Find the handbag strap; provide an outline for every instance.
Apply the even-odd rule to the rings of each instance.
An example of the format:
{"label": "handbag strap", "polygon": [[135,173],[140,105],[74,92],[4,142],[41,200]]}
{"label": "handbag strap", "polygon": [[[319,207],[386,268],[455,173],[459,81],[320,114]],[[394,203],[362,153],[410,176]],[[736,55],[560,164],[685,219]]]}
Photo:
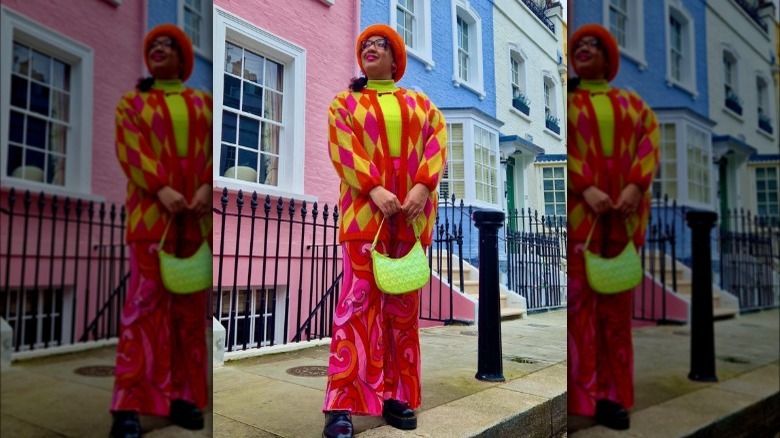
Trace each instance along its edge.
{"label": "handbag strap", "polygon": [[[171,217],[166,226],[163,234],[159,243],[159,247],[161,251],[162,248],[164,243],[171,224],[173,221],[173,217]],[[203,220],[199,218],[198,222],[200,227],[202,228]],[[204,242],[206,240],[205,236],[204,238]],[[201,232],[202,234],[202,230],[201,228]]]}
{"label": "handbag strap", "polygon": [[[597,216],[592,225],[588,234],[585,244],[584,248],[586,251],[589,247],[589,244],[591,240],[592,235],[602,215],[597,215]],[[624,222],[629,240],[633,240],[631,234],[632,234],[627,221]]]}
{"label": "handbag strap", "polygon": [[[374,238],[372,245],[370,249],[372,252],[375,248],[385,219],[384,215],[381,221]],[[418,242],[420,240],[422,229],[418,230],[418,228],[424,227],[421,225],[418,226],[418,220],[415,220],[412,225],[413,225],[415,236]]]}

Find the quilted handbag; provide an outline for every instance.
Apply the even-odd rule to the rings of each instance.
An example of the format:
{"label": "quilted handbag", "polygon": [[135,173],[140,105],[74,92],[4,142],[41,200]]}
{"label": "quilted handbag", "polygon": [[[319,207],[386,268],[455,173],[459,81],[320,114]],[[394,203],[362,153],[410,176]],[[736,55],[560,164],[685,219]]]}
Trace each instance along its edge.
{"label": "quilted handbag", "polygon": [[410,251],[404,256],[400,258],[391,258],[375,250],[378,239],[384,220],[384,218],[378,229],[371,248],[374,276],[378,288],[386,294],[397,295],[415,291],[427,284],[430,278],[430,270],[427,258],[420,242],[420,233],[415,222],[415,234],[417,238],[416,242]]}
{"label": "quilted handbag", "polygon": [[605,258],[588,250],[589,245],[592,234],[598,221],[595,221],[586,240],[584,253],[586,274],[589,285],[595,291],[602,294],[614,294],[631,290],[641,282],[643,277],[643,271],[638,253],[632,239],[626,246],[620,254],[612,258]]}
{"label": "quilted handbag", "polygon": [[192,255],[186,258],[180,258],[163,250],[163,246],[171,221],[169,221],[159,245],[160,272],[164,286],[170,291],[177,294],[189,294],[203,291],[213,287],[212,266],[213,257],[209,245],[205,240],[197,251]]}

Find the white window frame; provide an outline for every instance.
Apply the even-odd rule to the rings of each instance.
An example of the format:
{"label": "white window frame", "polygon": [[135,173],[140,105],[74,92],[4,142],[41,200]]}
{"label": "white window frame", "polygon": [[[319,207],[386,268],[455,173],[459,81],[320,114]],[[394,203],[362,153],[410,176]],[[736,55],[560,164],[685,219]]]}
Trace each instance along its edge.
{"label": "white window frame", "polygon": [[[213,52],[212,43],[213,43],[212,32],[212,18],[213,12],[212,1],[208,0],[201,0],[201,11],[199,11],[201,18],[201,44],[197,45],[193,43],[194,52],[207,60],[211,61]],[[177,0],[177,24],[186,34],[184,18],[185,6],[185,0]]]}
{"label": "white window frame", "polygon": [[[491,205],[501,206],[503,199],[501,191],[502,185],[498,183],[503,179],[498,175],[501,171],[500,160],[500,154],[498,148],[498,137],[497,133],[493,132],[488,128],[476,122],[473,127],[473,136],[474,172],[474,179],[475,199]],[[479,199],[479,194],[476,188],[477,184],[482,184],[489,191],[495,191],[487,197],[495,197],[495,203],[485,199]],[[488,139],[493,138],[492,144],[477,144],[478,135],[477,131],[482,131]],[[482,150],[486,150],[489,155],[487,164],[477,157],[477,150],[478,146]],[[487,176],[483,171],[483,178],[478,180],[476,175],[479,167],[488,172]],[[495,175],[495,184],[491,184],[489,176],[492,169]],[[489,161],[494,158],[496,167],[491,169]]]}
{"label": "white window frame", "polygon": [[[440,181],[438,189],[440,196],[445,198],[450,199],[454,192],[456,195],[456,199],[465,199],[466,188],[467,184],[465,157],[465,131],[466,127],[462,121],[451,122],[447,121],[447,154],[448,159],[447,165]],[[460,141],[460,150],[461,159],[456,160],[453,151],[453,142],[452,125],[460,125],[462,138]],[[463,174],[463,178],[453,179],[451,171],[456,164],[462,167]],[[463,187],[463,194],[455,193],[454,183],[462,181]],[[441,192],[441,183],[446,181],[449,188],[446,194]]]}
{"label": "white window frame", "polygon": [[[14,352],[15,356],[20,352],[37,350],[47,346],[42,337],[43,327],[43,315],[52,318],[58,318],[57,324],[51,324],[50,329],[51,340],[49,340],[49,347],[69,345],[71,337],[71,324],[73,316],[70,311],[73,298],[73,288],[68,286],[57,288],[49,292],[55,294],[52,298],[56,304],[56,295],[61,295],[62,309],[54,307],[48,309],[44,308],[45,301],[44,294],[48,289],[41,287],[37,289],[38,297],[34,298],[35,288],[31,285],[27,285],[20,288],[10,289],[7,295],[0,297],[6,302],[6,306],[13,308],[13,312],[9,312],[9,318],[7,322],[17,330],[21,330],[20,338],[23,343],[26,337],[26,322],[35,318],[37,335],[33,345],[27,344],[19,346],[19,352]],[[33,313],[28,313],[23,310],[23,316],[16,313],[19,301],[23,296],[26,300],[30,299],[38,305]],[[54,340],[55,325],[60,327],[60,339]],[[17,302],[10,306],[10,294],[15,294]],[[24,322],[19,323],[20,316]],[[26,302],[21,305],[26,308]],[[24,294],[19,293],[23,290]]]}
{"label": "white window frame", "polygon": [[[679,176],[678,178],[679,168],[677,158],[677,123],[659,123],[659,161],[656,174],[651,189],[651,196],[654,201],[656,198],[658,188],[661,192],[661,197],[668,195],[672,198],[678,198],[680,190],[679,185]],[[666,152],[667,141],[666,130],[668,126],[674,126],[675,130],[674,139],[671,143],[676,155],[670,157],[666,156]],[[667,166],[674,166],[674,173],[670,175],[666,172]],[[669,193],[669,184],[674,184],[675,189],[673,194]]]}
{"label": "white window frame", "polygon": [[564,200],[563,203],[554,200],[553,205],[554,209],[561,204],[564,206],[564,212],[561,216],[556,213],[554,216],[566,218],[567,216],[566,208],[567,194],[567,175],[566,162],[541,162],[539,163],[535,163],[536,167],[539,193],[539,211],[545,216],[552,217],[553,215],[546,214],[546,208],[548,204],[545,198],[544,180],[544,169],[548,168],[552,169],[553,175],[552,181],[556,180],[554,173],[556,168],[562,168],[563,170],[562,178],[563,182],[563,190],[557,190],[553,187],[553,192],[563,191]]}
{"label": "white window frame", "polygon": [[[636,63],[640,71],[646,70],[648,63],[645,57],[644,36],[644,22],[642,18],[644,15],[644,0],[628,0],[627,4],[628,8],[627,14],[627,21],[626,46],[618,46],[621,54]],[[611,0],[603,0],[603,24],[605,28],[610,29],[610,10]]]}
{"label": "white window frame", "polygon": [[[92,174],[93,79],[94,53],[92,49],[66,36],[44,26],[4,6],[0,6],[0,54],[0,119],[0,161],[3,167],[0,171],[0,179],[2,188],[14,187],[18,190],[44,191],[49,194],[54,194],[101,202],[105,200],[104,196],[93,195],[91,190]],[[61,186],[15,178],[6,175],[6,166],[9,149],[8,131],[10,118],[11,72],[13,61],[13,44],[15,40],[70,64],[70,126],[67,138],[65,185]]]}
{"label": "white window frame", "polygon": [[[464,87],[476,93],[481,101],[486,97],[483,76],[482,32],[481,19],[477,12],[473,9],[468,0],[454,0],[452,3],[452,17],[453,69],[453,74],[452,79],[454,87]],[[472,77],[467,81],[460,79],[459,66],[459,53],[457,21],[458,16],[468,24],[470,29],[469,38],[469,70]]]}
{"label": "white window frame", "polygon": [[[758,181],[758,169],[763,169],[767,170],[771,169],[775,169],[775,180],[777,185],[776,192],[780,189],[780,167],[778,164],[766,163],[751,163],[753,186],[756,194],[755,199],[755,214],[759,216],[759,209],[760,207],[758,198],[759,194]],[[762,192],[767,194],[771,193],[769,188],[765,188]],[[764,202],[768,207],[771,203],[767,198]],[[770,181],[770,177],[764,177],[763,181]],[[764,215],[771,215],[768,212]],[[775,215],[776,219],[779,216]],[[780,202],[779,200],[774,203]]]}
{"label": "white window frame", "polygon": [[[524,96],[530,100],[528,91],[527,68],[527,61],[528,57],[516,44],[510,44],[509,59],[510,57],[509,78],[510,88],[516,85]],[[519,81],[516,82],[514,77],[512,64],[513,60],[517,62],[519,67],[518,76]]]}
{"label": "white window frame", "polygon": [[[501,191],[505,184],[504,177],[500,162],[499,137],[499,127],[491,120],[484,117],[477,109],[460,109],[456,110],[443,110],[448,125],[453,124],[463,124],[463,137],[464,183],[464,203],[481,208],[502,208],[504,197]],[[497,202],[494,204],[479,200],[476,196],[476,167],[467,163],[475,163],[475,138],[476,126],[493,134],[494,141],[493,148],[496,158],[496,182],[498,189]]]}
{"label": "white window frame", "polygon": [[[259,342],[254,338],[256,322],[258,315],[262,321],[267,316],[272,314],[266,313],[261,315],[257,313],[260,303],[257,302],[256,293],[264,290],[261,286],[245,287],[237,287],[236,300],[236,321],[240,320],[246,320],[248,316],[243,314],[246,302],[240,298],[241,292],[251,292],[250,307],[250,315],[249,340],[247,340],[247,348],[258,348],[271,345],[271,341]],[[274,321],[273,326],[274,332],[273,345],[279,345],[283,344],[284,336],[284,310],[286,306],[285,299],[285,286],[281,285],[275,289],[266,287],[265,292],[275,294],[275,304],[273,310]],[[232,321],[231,314],[233,309],[230,309],[232,297],[232,289],[228,288],[222,288],[221,293],[227,295],[227,299],[223,300],[221,309],[224,311],[227,305],[228,312],[228,316],[216,315],[217,320],[222,324],[224,323],[223,327],[229,326]],[[233,352],[238,351],[243,348],[243,343],[238,343],[238,333],[236,333],[233,339],[226,339],[228,346],[233,341]],[[211,294],[215,300],[224,298],[217,296],[218,289],[214,289]],[[265,332],[267,333],[268,325]]]}
{"label": "white window frame", "polygon": [[[695,26],[693,17],[690,13],[679,0],[665,0],[664,18],[667,46],[666,53],[666,84],[670,87],[675,86],[691,94],[694,99],[698,98],[696,75]],[[681,80],[674,79],[672,73],[671,52],[672,48],[671,37],[671,29],[670,20],[672,16],[680,23],[681,27],[682,62],[680,66],[681,72]]]}
{"label": "white window frame", "polygon": [[[677,184],[677,203],[699,208],[713,209],[716,202],[714,178],[712,163],[712,141],[711,128],[692,118],[684,111],[669,111],[658,114],[659,125],[664,124],[676,124],[675,136],[676,156],[670,159],[676,160],[677,166],[677,173],[674,178]],[[695,129],[701,131],[704,135],[704,144],[702,148],[705,158],[705,162],[710,164],[707,169],[708,175],[708,191],[709,203],[691,199],[689,193],[690,176],[688,174],[688,129]],[[655,192],[652,197],[655,199]]]}
{"label": "white window frame", "polygon": [[[756,105],[757,103],[756,115],[757,119],[756,124],[756,130],[762,135],[773,140],[777,138],[777,132],[779,127],[777,126],[776,109],[774,106],[776,99],[772,99],[772,96],[776,96],[773,86],[774,82],[766,76],[764,72],[757,70],[755,74],[756,80]],[[764,83],[764,87],[763,108],[765,111],[772,124],[772,132],[771,134],[758,127],[758,107],[760,107],[762,103],[762,98],[759,94],[758,85],[759,80]]]}
{"label": "white window frame", "polygon": [[[728,44],[721,44],[721,62],[722,66],[721,71],[724,86],[722,89],[724,93],[720,103],[723,111],[741,121],[745,112],[744,101],[740,88],[740,65],[741,65],[739,53]],[[725,88],[726,81],[725,60],[728,56],[732,61],[731,80],[730,85],[732,92],[743,101],[743,115],[738,114],[726,106],[727,94]]]}
{"label": "white window frame", "polygon": [[[415,19],[413,32],[415,36],[414,46],[407,45],[407,54],[421,61],[426,71],[431,71],[435,66],[432,54],[432,41],[431,10],[430,1],[426,0],[409,0],[415,3]],[[390,0],[389,4],[390,8],[390,26],[395,30],[397,25],[397,11],[398,4],[397,0]]]}
{"label": "white window frame", "polygon": [[305,151],[306,65],[306,50],[267,31],[259,28],[223,9],[215,7],[214,34],[215,47],[214,55],[221,66],[225,55],[225,42],[229,39],[277,62],[284,66],[284,95],[282,118],[284,125],[280,139],[278,179],[276,186],[246,182],[219,175],[221,152],[223,97],[224,86],[223,75],[224,68],[213,68],[214,100],[214,119],[213,178],[215,187],[251,192],[256,190],[259,194],[283,197],[293,197],[300,200],[315,201],[317,197],[305,194],[303,180]]}
{"label": "white window frame", "polygon": [[[559,87],[561,86],[561,82],[550,72],[546,70],[542,71],[543,78],[543,98],[545,109],[549,109],[552,116],[558,119],[559,130],[563,133],[565,128],[562,126],[564,122],[563,117],[558,116],[561,112],[559,106]],[[546,127],[546,110],[543,114],[543,120],[544,132],[554,137],[559,141],[563,137]],[[547,85],[549,92],[549,107],[544,95],[544,86]]]}

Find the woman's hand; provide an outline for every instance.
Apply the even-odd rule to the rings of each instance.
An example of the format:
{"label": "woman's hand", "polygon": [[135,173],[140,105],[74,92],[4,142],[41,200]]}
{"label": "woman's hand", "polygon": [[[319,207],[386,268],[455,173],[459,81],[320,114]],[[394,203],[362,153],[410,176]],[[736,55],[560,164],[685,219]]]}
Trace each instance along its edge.
{"label": "woman's hand", "polygon": [[583,191],[583,197],[588,205],[596,214],[600,215],[610,210],[610,209],[614,207],[608,194],[594,186],[591,186]]}
{"label": "woman's hand", "polygon": [[378,185],[369,192],[370,197],[376,206],[378,207],[385,217],[389,217],[395,214],[401,209],[401,205],[395,194],[389,191],[380,185]]}
{"label": "woman's hand", "polygon": [[635,184],[628,184],[622,191],[614,207],[624,218],[630,214],[636,211],[642,198],[642,190]]}
{"label": "woman's hand", "polygon": [[419,215],[423,210],[430,193],[429,189],[425,185],[418,183],[410,190],[401,209],[405,214],[407,219],[410,223],[415,221]]}
{"label": "woman's hand", "polygon": [[185,197],[179,192],[169,186],[163,186],[157,193],[158,198],[169,212],[174,215],[183,212],[188,206]]}
{"label": "woman's hand", "polygon": [[212,211],[212,186],[209,184],[203,184],[196,192],[188,208],[195,213],[198,218],[200,218]]}

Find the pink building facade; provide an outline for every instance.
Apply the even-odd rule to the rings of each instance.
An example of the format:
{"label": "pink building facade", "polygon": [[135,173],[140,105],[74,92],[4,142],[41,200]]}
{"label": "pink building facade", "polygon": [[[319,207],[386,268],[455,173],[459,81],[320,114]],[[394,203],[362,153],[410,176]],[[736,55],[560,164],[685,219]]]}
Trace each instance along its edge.
{"label": "pink building facade", "polygon": [[0,315],[14,328],[14,347],[17,353],[93,339],[115,332],[116,299],[109,305],[111,295],[121,286],[127,270],[121,212],[125,196],[125,179],[114,153],[114,110],[122,94],[134,87],[143,70],[141,41],[146,30],[145,2],[94,1],[83,7],[56,7],[50,2],[23,0],[4,0],[0,10],[1,29],[0,90],[0,231]]}

